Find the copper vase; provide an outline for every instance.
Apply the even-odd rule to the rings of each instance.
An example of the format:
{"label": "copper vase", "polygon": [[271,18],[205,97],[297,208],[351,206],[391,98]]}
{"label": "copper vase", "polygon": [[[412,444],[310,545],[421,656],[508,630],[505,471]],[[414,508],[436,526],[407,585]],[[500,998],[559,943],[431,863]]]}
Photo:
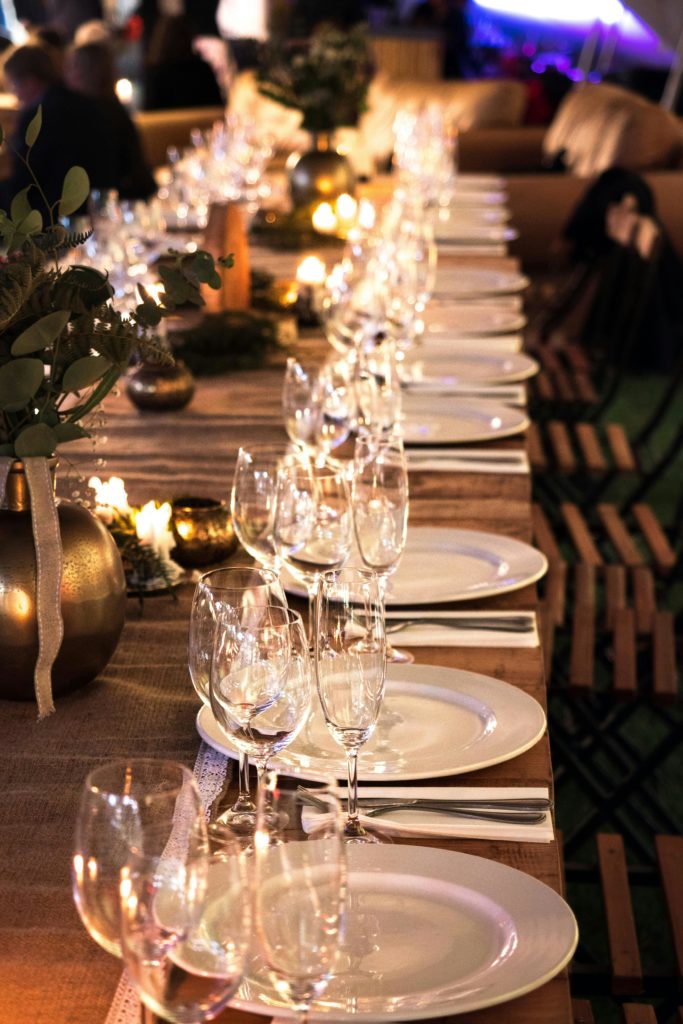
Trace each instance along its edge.
{"label": "copper vase", "polygon": [[[70,691],[93,680],[106,665],[114,652],[124,624],[126,601],[126,583],[120,556],[113,539],[103,524],[82,506],[60,500],[57,508],[63,551],[63,570],[61,588],[61,604],[64,627],[64,638],[52,672],[54,696]],[[36,560],[30,510],[30,500],[22,462],[14,461],[8,476],[5,499],[0,511],[0,693],[2,699],[34,700],[34,670],[38,653],[38,637],[36,613]]]}

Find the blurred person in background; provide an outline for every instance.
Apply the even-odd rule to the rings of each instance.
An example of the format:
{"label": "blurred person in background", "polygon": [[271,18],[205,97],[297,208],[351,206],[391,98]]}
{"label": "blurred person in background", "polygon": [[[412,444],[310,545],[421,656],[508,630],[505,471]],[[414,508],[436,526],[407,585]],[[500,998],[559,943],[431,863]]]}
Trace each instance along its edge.
{"label": "blurred person in background", "polygon": [[116,73],[114,54],[110,46],[100,41],[70,48],[66,56],[65,75],[66,83],[70,88],[91,98],[97,105],[107,129],[111,161],[111,178],[121,199],[146,199],[155,193],[156,187],[152,174],[145,160],[138,132],[126,109],[115,93]]}
{"label": "blurred person in background", "polygon": [[22,160],[27,151],[25,134],[40,105],[42,109],[42,128],[31,153],[31,167],[50,206],[59,200],[65,175],[71,166],[80,165],[88,172],[92,188],[113,188],[107,126],[95,101],[66,87],[57,65],[48,49],[38,45],[26,45],[14,48],[3,56],[1,67],[5,87],[17,97],[21,108],[11,143],[10,157],[11,167],[10,177],[0,183],[0,208],[7,210],[12,198],[22,189],[31,185],[29,199],[33,207],[40,210],[48,223],[49,212]]}
{"label": "blurred person in background", "polygon": [[144,105],[146,110],[160,110],[184,107],[220,106],[224,103],[213,69],[193,50],[193,42],[197,34],[195,24],[187,15],[162,16],[156,23],[146,57],[144,76]]}

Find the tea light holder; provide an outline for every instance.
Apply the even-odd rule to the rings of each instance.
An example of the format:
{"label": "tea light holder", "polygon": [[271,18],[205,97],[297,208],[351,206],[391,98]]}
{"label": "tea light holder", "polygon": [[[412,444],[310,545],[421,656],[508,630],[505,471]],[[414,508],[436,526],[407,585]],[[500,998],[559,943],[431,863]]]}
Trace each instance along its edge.
{"label": "tea light holder", "polygon": [[237,546],[237,542],[229,509],[220,501],[208,497],[180,497],[172,502],[171,526],[176,545],[173,551],[173,559],[186,568],[199,568],[218,563],[226,559]]}

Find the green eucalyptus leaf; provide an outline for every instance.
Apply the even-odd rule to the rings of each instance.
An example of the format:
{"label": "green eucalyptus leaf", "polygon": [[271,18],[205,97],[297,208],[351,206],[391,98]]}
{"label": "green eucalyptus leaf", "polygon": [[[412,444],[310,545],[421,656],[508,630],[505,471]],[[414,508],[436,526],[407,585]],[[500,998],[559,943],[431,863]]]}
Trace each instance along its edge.
{"label": "green eucalyptus leaf", "polygon": [[60,218],[70,215],[80,208],[89,196],[90,188],[89,178],[85,169],[79,166],[73,166],[67,172],[64,179],[58,213]]}
{"label": "green eucalyptus leaf", "polygon": [[19,246],[18,238],[23,235],[22,242],[24,237],[31,235],[41,233],[43,225],[42,214],[37,210],[32,209],[20,223],[16,225],[15,246]]}
{"label": "green eucalyptus leaf", "polygon": [[67,368],[62,378],[62,387],[65,392],[76,392],[90,386],[102,377],[111,367],[110,361],[104,357],[95,355],[96,356],[86,356],[78,359]]}
{"label": "green eucalyptus leaf", "polygon": [[164,286],[167,300],[174,305],[181,305],[190,300],[190,284],[179,270],[175,268],[162,265],[158,268],[160,277]]}
{"label": "green eucalyptus leaf", "polygon": [[219,274],[216,270],[212,270],[214,271],[206,278],[206,282],[211,288],[216,290],[220,289],[222,284],[222,280]]}
{"label": "green eucalyptus leaf", "polygon": [[11,202],[10,213],[11,220],[18,224],[23,221],[31,211],[32,207],[28,199],[28,194],[30,190],[31,186],[27,186],[15,195]]}
{"label": "green eucalyptus leaf", "polygon": [[219,257],[216,261],[217,264],[222,267],[228,269],[234,266],[234,254],[230,254],[224,257]]}
{"label": "green eucalyptus leaf", "polygon": [[15,441],[14,447],[16,455],[21,458],[42,456],[51,457],[55,452],[58,442],[56,432],[50,427],[43,423],[38,423],[26,427],[18,436]]}
{"label": "green eucalyptus leaf", "polygon": [[20,358],[11,360],[0,367],[0,408],[10,411],[20,409],[36,394],[44,380],[44,365],[41,359]]}
{"label": "green eucalyptus leaf", "polygon": [[54,427],[54,432],[59,442],[63,443],[83,438],[89,436],[87,431],[82,427],[77,424],[72,422],[65,421],[58,424]]}
{"label": "green eucalyptus leaf", "polygon": [[45,349],[57,339],[66,326],[71,315],[70,311],[66,310],[48,314],[35,322],[18,336],[12,345],[11,351],[13,356],[22,356]]}
{"label": "green eucalyptus leaf", "polygon": [[42,126],[42,106],[39,106],[34,116],[28,126],[25,135],[25,144],[30,149],[36,141],[40,133]]}
{"label": "green eucalyptus leaf", "polygon": [[147,299],[136,307],[136,315],[140,322],[148,326],[153,327],[158,326],[162,319],[163,313],[162,309],[152,299]]}

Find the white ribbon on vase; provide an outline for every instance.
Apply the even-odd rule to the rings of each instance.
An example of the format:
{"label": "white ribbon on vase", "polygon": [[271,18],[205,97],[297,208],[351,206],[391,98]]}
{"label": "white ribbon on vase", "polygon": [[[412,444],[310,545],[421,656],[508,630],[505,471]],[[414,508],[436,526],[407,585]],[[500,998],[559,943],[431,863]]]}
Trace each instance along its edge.
{"label": "white ribbon on vase", "polygon": [[[39,645],[38,656],[34,672],[34,682],[39,720],[55,711],[52,689],[52,667],[60,649],[63,637],[63,622],[61,608],[62,550],[58,518],[49,463],[44,457],[24,458],[25,473],[31,501],[32,530],[36,555],[36,611]],[[0,507],[4,501],[8,476],[14,459],[3,456],[0,460]]]}

